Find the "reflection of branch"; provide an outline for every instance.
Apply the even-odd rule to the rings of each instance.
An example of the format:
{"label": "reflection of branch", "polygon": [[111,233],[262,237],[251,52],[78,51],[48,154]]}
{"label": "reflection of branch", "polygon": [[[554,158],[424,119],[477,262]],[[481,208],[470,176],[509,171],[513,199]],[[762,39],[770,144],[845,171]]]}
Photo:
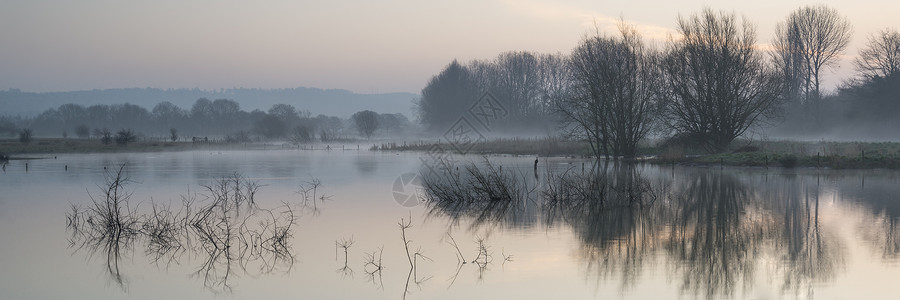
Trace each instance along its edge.
{"label": "reflection of branch", "polygon": [[368,277],[368,281],[376,285],[377,288],[383,289],[382,272],[383,268],[382,261],[383,247],[379,247],[378,250],[366,254],[364,267],[364,271]]}
{"label": "reflection of branch", "polygon": [[331,199],[331,196],[326,194],[318,195],[318,190],[322,184],[320,180],[317,178],[312,177],[309,181],[301,182],[299,186],[299,190],[297,192],[301,197],[301,204],[304,209],[308,209],[316,217],[320,212],[318,206],[318,202],[323,202]]}
{"label": "reflection of branch", "polygon": [[246,274],[252,276],[250,270],[256,268],[260,274],[269,274],[279,270],[290,271],[294,261],[290,246],[296,219],[294,208],[287,202],[273,209],[261,209],[256,206],[254,197],[260,185],[237,174],[219,179],[204,187],[207,192],[205,202],[198,201],[195,193],[182,196],[183,210],[175,212],[170,206],[152,202],[150,215],[139,215],[127,205],[131,192],[124,191],[125,184],[129,182],[123,175],[124,165],[116,174],[107,176],[107,185],[101,188],[104,198],[92,198],[93,206],[85,209],[73,204],[71,211],[66,213],[67,229],[71,232],[70,245],[77,251],[83,248],[92,253],[105,252],[107,269],[115,282],[124,285],[118,264],[123,250],[130,249],[136,239],[143,238],[146,242],[145,254],[156,264],[164,261],[167,266],[187,252],[204,258],[192,276],[202,278],[204,286],[213,290],[231,291],[230,279],[235,270],[232,263],[237,263]]}
{"label": "reflection of branch", "polygon": [[404,243],[404,248],[406,252],[406,256],[408,259],[409,264],[411,268],[414,268],[413,258],[410,254],[409,249],[409,244],[412,242],[406,238],[406,229],[410,228],[412,223],[411,216],[409,221],[405,221],[402,217],[401,220],[398,224],[400,228],[401,232],[401,237]]}
{"label": "reflection of branch", "polygon": [[458,257],[457,257],[461,265],[462,264],[466,264],[467,262],[454,239],[450,233],[448,231],[447,235],[450,239],[450,244],[456,249]]}
{"label": "reflection of branch", "polygon": [[421,248],[414,253],[414,264],[413,268],[414,278],[416,278],[416,284],[418,285],[426,281],[432,277],[430,276],[421,280],[418,279],[417,272],[417,266],[418,258],[420,257],[429,261],[433,261],[432,259],[428,257],[421,253]]}
{"label": "reflection of branch", "polygon": [[488,246],[485,245],[483,238],[476,238],[476,244],[478,244],[478,254],[476,258],[471,262],[478,266],[479,270],[478,271],[479,273],[478,280],[482,282],[484,274],[488,269],[487,268],[489,264],[493,261],[492,252],[489,251]]}
{"label": "reflection of branch", "polygon": [[503,258],[503,264],[504,266],[506,262],[513,262],[513,254],[507,255],[504,253],[504,249],[501,250],[501,255]]}
{"label": "reflection of branch", "polygon": [[462,262],[458,262],[456,271],[455,272],[453,276],[449,279],[450,283],[447,288],[449,289],[455,282],[465,262],[464,261]]}
{"label": "reflection of branch", "polygon": [[66,212],[67,230],[71,231],[70,247],[75,247],[75,251],[86,248],[92,256],[99,252],[103,252],[108,273],[117,284],[124,289],[124,279],[118,266],[122,251],[132,248],[135,239],[140,232],[139,219],[129,203],[132,192],[125,189],[132,181],[124,173],[126,165],[122,164],[115,172],[108,172],[105,177],[105,183],[98,186],[103,197],[95,197],[88,192],[92,205],[84,209],[77,205],[72,205],[71,212]]}
{"label": "reflection of branch", "polygon": [[336,247],[336,251],[338,247],[343,248],[344,256],[344,260],[343,267],[342,267],[335,271],[340,274],[345,278],[348,277],[352,277],[353,271],[348,265],[348,250],[354,242],[353,237],[349,239],[342,238],[340,241],[335,241]]}
{"label": "reflection of branch", "polygon": [[417,275],[417,265],[420,258],[430,261],[434,261],[432,259],[424,255],[420,246],[414,253],[410,254],[409,246],[412,241],[407,239],[406,230],[412,227],[411,215],[409,220],[402,218],[398,224],[401,231],[401,238],[404,243],[404,247],[410,268],[409,274],[404,289],[403,300],[408,293],[410,278],[412,278],[415,284],[421,288],[420,285],[431,278],[431,276],[420,280]]}
{"label": "reflection of branch", "polygon": [[405,300],[407,295],[409,294],[409,287],[410,279],[412,278],[413,274],[414,268],[411,267],[408,273],[408,275],[404,286],[404,290],[403,293],[401,297],[402,300]]}

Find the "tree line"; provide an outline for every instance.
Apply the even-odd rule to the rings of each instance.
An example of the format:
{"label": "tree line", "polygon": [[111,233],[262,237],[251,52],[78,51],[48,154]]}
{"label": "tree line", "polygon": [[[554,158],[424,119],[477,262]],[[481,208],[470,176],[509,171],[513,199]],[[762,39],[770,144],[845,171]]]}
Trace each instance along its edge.
{"label": "tree line", "polygon": [[649,47],[637,29],[622,20],[615,34],[602,32],[598,29],[584,37],[571,53],[543,54],[520,51],[506,52],[491,60],[478,60],[464,64],[454,60],[427,83],[417,104],[420,122],[430,131],[447,130],[484,92],[494,95],[509,113],[509,117],[498,122],[497,128],[560,128],[565,135],[588,142],[595,156],[631,157],[637,155],[637,145],[651,136],[666,138],[667,143],[682,144],[712,152],[724,152],[735,139],[762,125],[797,122],[813,127],[824,122],[823,105],[835,102],[829,113],[894,115],[900,112],[898,74],[900,67],[900,34],[891,28],[873,34],[854,62],[859,77],[846,82],[836,95],[823,96],[821,89],[822,70],[835,65],[845,51],[853,32],[851,24],[833,8],[817,5],[799,8],[778,24],[771,47],[764,47],[757,41],[755,25],[736,14],[705,9],[693,15],[678,18],[676,33],[661,47]]}
{"label": "tree line", "polygon": [[30,118],[7,116],[0,116],[0,135],[17,136],[24,142],[29,142],[34,136],[94,138],[108,144],[114,142],[125,144],[132,142],[140,136],[153,136],[164,137],[173,141],[196,138],[206,139],[217,138],[232,142],[248,142],[256,140],[288,140],[295,143],[318,141],[324,142],[361,136],[368,138],[374,134],[395,135],[410,129],[411,124],[403,114],[378,113],[366,110],[358,113],[348,119],[319,114],[314,116],[308,111],[298,109],[290,104],[275,104],[266,111],[259,110],[247,111],[241,110],[239,103],[233,100],[223,99],[211,100],[201,97],[187,110],[167,101],[161,102],[149,110],[135,104],[99,104],[86,107],[78,104],[66,104],[50,109]]}

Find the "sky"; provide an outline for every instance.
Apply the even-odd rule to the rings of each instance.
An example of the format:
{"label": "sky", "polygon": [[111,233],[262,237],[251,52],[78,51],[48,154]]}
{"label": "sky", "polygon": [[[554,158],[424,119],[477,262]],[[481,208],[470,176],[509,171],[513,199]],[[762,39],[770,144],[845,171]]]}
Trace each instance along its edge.
{"label": "sky", "polygon": [[15,88],[25,91],[43,92],[136,87],[221,89],[236,88],[279,88],[308,87],[345,89],[360,93],[420,92],[430,78],[455,58],[462,62],[491,58],[505,51],[524,50],[546,53],[569,52],[594,27],[612,34],[619,17],[637,26],[648,40],[661,47],[674,30],[677,17],[695,14],[705,7],[738,13],[756,25],[759,43],[770,43],[776,24],[797,8],[810,4],[827,4],[847,16],[854,27],[854,37],[839,65],[825,77],[824,86],[832,89],[854,73],[850,62],[870,34],[884,28],[900,29],[900,1],[814,1],[768,0],[746,1],[610,1],[466,0],[444,1],[412,0],[373,1],[367,0],[303,1],[162,0],[146,1],[97,0],[0,0],[0,90]]}

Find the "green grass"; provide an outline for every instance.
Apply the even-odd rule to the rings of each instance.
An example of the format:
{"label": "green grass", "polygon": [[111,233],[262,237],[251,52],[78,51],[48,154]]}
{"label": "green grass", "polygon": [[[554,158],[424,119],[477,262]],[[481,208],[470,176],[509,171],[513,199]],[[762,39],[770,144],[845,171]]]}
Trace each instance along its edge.
{"label": "green grass", "polygon": [[900,169],[900,142],[879,142],[875,143],[859,142],[829,142],[770,141],[766,142],[741,143],[743,149],[753,149],[747,152],[732,152],[695,156],[685,156],[678,158],[659,159],[654,161],[662,163],[676,163],[710,165],[748,166],[759,167],[809,167],[839,169],[871,169],[875,168]]}

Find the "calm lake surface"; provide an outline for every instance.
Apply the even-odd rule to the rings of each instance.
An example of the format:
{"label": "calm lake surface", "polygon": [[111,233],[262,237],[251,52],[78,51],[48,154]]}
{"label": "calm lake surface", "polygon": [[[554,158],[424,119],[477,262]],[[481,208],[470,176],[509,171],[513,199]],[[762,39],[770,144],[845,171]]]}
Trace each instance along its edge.
{"label": "calm lake surface", "polygon": [[[711,168],[638,165],[601,167],[605,202],[547,200],[554,177],[581,173],[583,160],[566,158],[541,159],[536,177],[533,169],[534,157],[491,156],[489,160],[519,181],[522,198],[507,204],[425,202],[419,174],[429,173],[430,157],[420,153],[279,150],[275,151],[202,151],[166,153],[66,154],[47,159],[10,162],[0,174],[0,299],[585,299],[646,299],[679,298],[753,299],[804,298],[835,299],[888,299],[896,297],[900,266],[900,173],[891,171],[836,171],[809,169]],[[101,200],[106,175],[122,165],[129,180],[129,212],[144,223],[163,210],[181,216],[194,214],[210,195],[204,186],[214,186],[218,179],[238,174],[260,185],[254,197],[257,209],[239,212],[218,228],[229,238],[220,244],[208,244],[195,230],[184,227],[168,244],[143,233],[114,242],[92,243],[67,225],[72,206],[91,207],[92,198]],[[457,166],[484,165],[481,156],[456,156]],[[288,233],[276,244],[265,237],[277,232]],[[185,212],[182,198],[194,199],[193,212]],[[309,188],[314,181],[320,181],[313,198]],[[288,226],[287,212],[293,212],[295,221]]]}

